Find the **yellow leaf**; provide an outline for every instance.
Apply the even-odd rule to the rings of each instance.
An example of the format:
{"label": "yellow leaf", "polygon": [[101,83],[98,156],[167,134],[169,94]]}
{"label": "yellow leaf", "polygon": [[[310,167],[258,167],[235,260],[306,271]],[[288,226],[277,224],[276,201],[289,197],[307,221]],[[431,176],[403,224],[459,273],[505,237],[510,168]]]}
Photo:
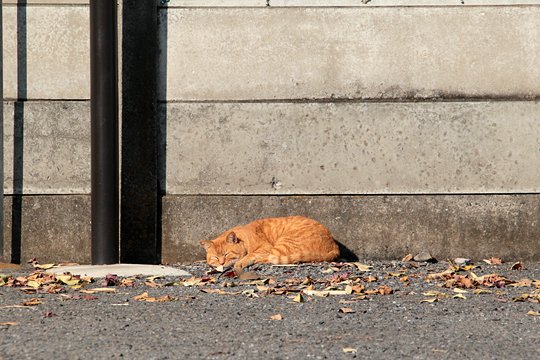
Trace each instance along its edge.
{"label": "yellow leaf", "polygon": [[454,288],[453,290],[454,292],[463,294],[465,293],[469,293],[469,291],[462,289],[458,288]]}
{"label": "yellow leaf", "polygon": [[301,303],[305,301],[304,300],[301,294],[297,294],[293,299],[293,302]]}
{"label": "yellow leaf", "polygon": [[421,300],[421,302],[433,303],[438,301],[438,298],[436,297],[432,297],[434,298],[430,298]]}
{"label": "yellow leaf", "polygon": [[484,289],[475,289],[474,291],[473,289],[473,294],[477,295],[479,294],[483,294],[492,293],[492,291]]}
{"label": "yellow leaf", "polygon": [[279,321],[283,319],[282,315],[280,314],[276,314],[271,316],[270,317],[271,320],[275,320]]}
{"label": "yellow leaf", "polygon": [[538,312],[530,310],[531,311],[528,311],[527,315],[536,316],[540,316],[540,312]]}
{"label": "yellow leaf", "polygon": [[355,313],[355,310],[351,308],[343,307],[345,308],[340,308],[339,311],[341,313],[347,314],[350,313]]}
{"label": "yellow leaf", "polygon": [[40,284],[36,281],[28,281],[26,285],[35,289],[39,288],[40,286]]}
{"label": "yellow leaf", "polygon": [[374,268],[371,266],[359,263],[360,262],[353,262],[352,264],[356,266],[359,271],[364,272],[369,271]]}
{"label": "yellow leaf", "polygon": [[201,283],[201,279],[199,278],[192,277],[192,278],[185,280],[187,281],[180,282],[181,285],[186,286],[188,287],[197,285]]}
{"label": "yellow leaf", "polygon": [[35,267],[33,268],[45,270],[53,268],[56,265],[54,264],[45,264],[39,265],[41,264],[37,264],[33,266]]}
{"label": "yellow leaf", "polygon": [[134,297],[133,300],[138,301],[143,301],[148,298],[148,292],[143,292],[143,293],[139,295]]}
{"label": "yellow leaf", "polygon": [[514,302],[523,302],[528,300],[530,296],[529,294],[523,294],[517,297],[515,297],[511,300]]}
{"label": "yellow leaf", "polygon": [[357,349],[355,348],[344,348],[341,350],[345,353],[357,354],[355,353],[357,353]]}
{"label": "yellow leaf", "polygon": [[56,279],[61,282],[65,284],[72,279],[72,276],[70,275],[56,275]]}
{"label": "yellow leaf", "polygon": [[466,300],[467,298],[461,293],[459,293],[455,295],[454,294],[453,298],[457,298]]}
{"label": "yellow leaf", "polygon": [[76,279],[71,279],[73,280],[66,281],[65,284],[71,287],[74,287],[80,283],[80,280]]}
{"label": "yellow leaf", "polygon": [[302,290],[304,294],[312,296],[325,297],[326,297],[330,294],[329,291],[325,291],[313,290],[306,289]]}

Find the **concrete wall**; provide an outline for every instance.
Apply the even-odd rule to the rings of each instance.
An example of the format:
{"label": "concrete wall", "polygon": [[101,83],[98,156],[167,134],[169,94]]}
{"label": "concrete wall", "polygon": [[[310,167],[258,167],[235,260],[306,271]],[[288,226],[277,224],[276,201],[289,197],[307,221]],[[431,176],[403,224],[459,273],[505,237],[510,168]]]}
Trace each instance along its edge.
{"label": "concrete wall", "polygon": [[[362,257],[396,257],[425,248],[440,257],[497,255],[525,259],[539,259],[540,232],[537,221],[540,186],[540,72],[540,1],[399,1],[381,0],[363,1],[225,0],[173,0],[159,9],[158,91],[159,151],[157,165],[162,198],[162,259],[168,262],[189,261],[203,256],[195,241],[214,236],[227,227],[259,217],[298,213],[315,217],[329,226],[339,240]],[[52,261],[65,260],[90,261],[76,249],[89,249],[90,135],[88,1],[29,1],[26,6],[16,6],[15,1],[4,1],[4,64],[5,166],[4,191],[9,195],[5,213],[6,259],[14,245],[22,259],[35,256]]]}

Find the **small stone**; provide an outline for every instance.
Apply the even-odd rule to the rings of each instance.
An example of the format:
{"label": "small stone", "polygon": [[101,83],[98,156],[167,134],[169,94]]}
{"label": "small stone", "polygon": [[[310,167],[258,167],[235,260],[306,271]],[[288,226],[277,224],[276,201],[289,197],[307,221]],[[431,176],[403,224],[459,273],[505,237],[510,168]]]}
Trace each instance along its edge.
{"label": "small stone", "polygon": [[422,252],[414,256],[413,260],[419,262],[437,262],[437,260],[428,252]]}
{"label": "small stone", "polygon": [[472,263],[471,259],[463,258],[455,258],[454,261],[456,265],[467,265]]}

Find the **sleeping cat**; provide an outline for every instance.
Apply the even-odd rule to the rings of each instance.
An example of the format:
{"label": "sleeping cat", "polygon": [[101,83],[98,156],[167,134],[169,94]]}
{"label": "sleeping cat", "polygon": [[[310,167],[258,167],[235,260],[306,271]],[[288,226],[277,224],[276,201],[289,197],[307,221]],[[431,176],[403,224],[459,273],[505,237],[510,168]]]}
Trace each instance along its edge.
{"label": "sleeping cat", "polygon": [[304,262],[313,262],[334,261],[339,255],[339,249],[330,232],[327,228],[315,220],[301,216],[292,216],[288,217],[271,218],[256,220],[246,225],[235,227],[225,232],[213,240],[203,240],[199,242],[207,251],[207,262],[211,267],[226,269],[232,267],[238,272],[253,264],[265,263],[280,264],[288,264]]}

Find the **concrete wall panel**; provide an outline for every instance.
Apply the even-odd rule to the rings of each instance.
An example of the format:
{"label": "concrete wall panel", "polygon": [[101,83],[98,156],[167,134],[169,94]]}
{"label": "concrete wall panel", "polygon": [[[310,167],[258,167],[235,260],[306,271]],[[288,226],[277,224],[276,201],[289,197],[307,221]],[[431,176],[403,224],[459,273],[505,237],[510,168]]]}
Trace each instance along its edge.
{"label": "concrete wall panel", "polygon": [[24,263],[28,260],[35,257],[42,263],[57,262],[78,262],[82,264],[90,263],[91,257],[91,246],[90,195],[71,195],[69,196],[23,196],[21,201],[16,201],[14,206],[13,197],[9,196],[5,197],[4,212],[4,260],[9,262],[12,258],[12,251],[20,256],[20,261]]}
{"label": "concrete wall panel", "polygon": [[86,101],[31,101],[27,102],[4,102],[5,132],[4,150],[5,158],[4,190],[6,194],[18,193],[31,194],[73,194],[90,192],[90,103]]}
{"label": "concrete wall panel", "polygon": [[25,6],[21,7],[5,6],[3,13],[4,69],[4,97],[12,99],[88,99],[90,90],[89,26],[89,11],[88,6]]}
{"label": "concrete wall panel", "polygon": [[416,98],[507,98],[540,97],[540,6],[511,6],[507,7],[394,7],[348,8],[172,8],[161,11],[162,77],[161,99],[176,100],[227,100],[347,98],[375,99]]}
{"label": "concrete wall panel", "polygon": [[540,192],[540,103],[534,102],[339,103],[176,103],[167,105],[166,137],[167,141],[166,168],[167,180],[166,185],[167,194],[354,194],[499,193]]}
{"label": "concrete wall panel", "polygon": [[319,220],[331,230],[335,238],[362,259],[400,259],[409,252],[414,254],[427,250],[439,260],[463,257],[479,260],[498,255],[507,261],[518,260],[539,260],[538,243],[540,236],[540,224],[537,219],[540,208],[540,195],[521,195],[477,196],[465,195],[461,196],[290,196],[168,196],[164,198],[163,211],[163,257],[164,262],[191,261],[204,258],[204,252],[198,241],[202,239],[211,239],[227,229],[237,225],[247,223],[257,218],[278,216],[303,215]]}

